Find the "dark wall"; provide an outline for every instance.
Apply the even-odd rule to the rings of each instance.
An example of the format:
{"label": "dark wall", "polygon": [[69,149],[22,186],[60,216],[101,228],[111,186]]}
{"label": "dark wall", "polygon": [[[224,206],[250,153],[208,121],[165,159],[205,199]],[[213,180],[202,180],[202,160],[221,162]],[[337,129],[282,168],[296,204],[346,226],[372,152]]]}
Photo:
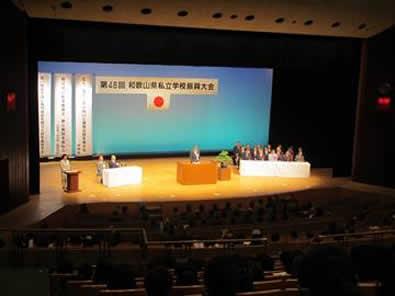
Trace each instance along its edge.
{"label": "dark wall", "polygon": [[[0,60],[1,67],[0,76],[0,132],[2,136],[0,143],[0,159],[3,159],[2,166],[7,168],[5,173],[7,174],[8,184],[1,182],[3,188],[0,188],[0,192],[7,192],[0,197],[0,209],[5,210],[14,207],[28,200],[29,190],[29,177],[28,170],[29,166],[28,123],[28,75],[27,70],[28,59],[27,36],[27,18],[9,1],[3,1],[0,13],[0,19],[2,20],[1,33],[2,40]],[[16,92],[16,106],[15,111],[7,111],[7,92]]]}
{"label": "dark wall", "polygon": [[[314,167],[333,167],[336,175],[351,175],[352,143],[359,62],[360,40],[352,39],[239,32],[166,28],[79,22],[53,21],[40,19],[32,19],[30,42],[33,67],[38,60],[94,62],[133,63],[191,65],[205,65],[259,67],[274,67],[274,81],[270,138],[271,143],[276,144],[303,146],[309,159]],[[33,153],[34,162],[38,162],[37,149]],[[32,139],[32,146],[37,147],[37,139]],[[32,77],[32,87],[36,85],[35,77]],[[32,95],[36,93],[36,89],[32,89]]]}
{"label": "dark wall", "polygon": [[394,91],[392,91],[392,108],[388,111],[379,111],[376,107],[376,101],[379,95],[378,88],[383,82],[389,82],[394,89],[395,83],[395,60],[394,56],[395,48],[395,26],[366,41],[361,70],[361,84],[358,102],[358,109],[355,150],[353,172],[353,179],[357,181],[373,184],[395,187],[395,180],[393,169],[395,164],[394,151],[395,128],[394,99]]}

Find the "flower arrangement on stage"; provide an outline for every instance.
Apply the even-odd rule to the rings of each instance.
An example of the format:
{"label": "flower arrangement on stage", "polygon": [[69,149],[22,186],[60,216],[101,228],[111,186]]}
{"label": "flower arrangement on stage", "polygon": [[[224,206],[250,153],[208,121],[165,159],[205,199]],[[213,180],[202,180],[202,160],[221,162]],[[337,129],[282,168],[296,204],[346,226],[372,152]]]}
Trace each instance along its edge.
{"label": "flower arrangement on stage", "polygon": [[232,163],[232,159],[230,155],[229,157],[229,152],[224,150],[219,153],[219,154],[216,158],[216,159],[220,164],[221,168],[226,168]]}

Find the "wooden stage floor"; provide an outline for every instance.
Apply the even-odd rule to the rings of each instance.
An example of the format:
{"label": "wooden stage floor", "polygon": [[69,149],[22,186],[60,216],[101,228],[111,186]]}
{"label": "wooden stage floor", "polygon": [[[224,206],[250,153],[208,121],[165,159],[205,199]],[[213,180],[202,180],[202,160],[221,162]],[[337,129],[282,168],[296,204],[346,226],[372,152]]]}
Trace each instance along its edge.
{"label": "wooden stage floor", "polygon": [[[108,188],[101,184],[96,183],[96,161],[71,161],[72,168],[81,170],[80,179],[80,193],[63,193],[61,189],[59,164],[54,162],[41,164],[41,196],[46,195],[61,198],[65,204],[76,203],[103,202],[150,202],[204,200],[249,196],[257,196],[304,190],[315,188],[332,187],[342,180],[331,178],[331,169],[313,169],[310,178],[247,177],[241,177],[234,167],[231,181],[219,181],[215,184],[203,185],[182,185],[176,182],[176,162],[186,158],[159,158],[151,159],[123,160],[124,165],[135,165],[143,167],[143,182],[139,185],[131,185],[112,188]],[[213,158],[207,157],[202,160],[208,160]]]}
{"label": "wooden stage floor", "polygon": [[[81,170],[80,181],[81,192],[70,194],[63,192],[61,188],[59,162],[44,163],[40,164],[41,180],[41,193],[30,197],[29,202],[11,211],[0,216],[0,227],[19,227],[29,225],[41,220],[64,206],[70,204],[105,202],[155,202],[209,200],[271,195],[281,193],[302,191],[310,189],[319,189],[339,187],[365,192],[378,192],[395,197],[395,189],[390,189],[353,182],[348,178],[332,178],[332,169],[313,169],[310,178],[304,179],[279,178],[271,177],[240,177],[235,169],[231,180],[211,185],[181,185],[176,182],[176,162],[187,158],[158,158],[154,159],[140,159],[123,161],[127,165],[138,165],[143,167],[144,175],[142,184],[113,188],[108,188],[96,183],[95,168],[95,161],[72,161],[73,168]],[[204,160],[213,159],[204,156]]]}

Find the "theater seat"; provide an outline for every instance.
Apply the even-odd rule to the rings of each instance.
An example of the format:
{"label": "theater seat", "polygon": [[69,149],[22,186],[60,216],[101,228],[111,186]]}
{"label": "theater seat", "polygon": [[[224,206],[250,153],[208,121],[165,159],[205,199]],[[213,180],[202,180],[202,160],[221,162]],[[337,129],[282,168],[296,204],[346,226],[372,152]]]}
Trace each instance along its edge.
{"label": "theater seat", "polygon": [[108,289],[100,290],[97,295],[100,296],[145,296],[145,289],[140,289],[142,288],[138,289],[130,289],[116,290],[112,290]]}
{"label": "theater seat", "polygon": [[300,290],[296,288],[288,288],[286,289],[276,289],[259,291],[249,292],[238,293],[237,295],[240,296],[299,296],[300,294]]}
{"label": "theater seat", "polygon": [[358,283],[358,288],[360,296],[377,296],[378,287],[378,283],[376,282],[362,282]]}

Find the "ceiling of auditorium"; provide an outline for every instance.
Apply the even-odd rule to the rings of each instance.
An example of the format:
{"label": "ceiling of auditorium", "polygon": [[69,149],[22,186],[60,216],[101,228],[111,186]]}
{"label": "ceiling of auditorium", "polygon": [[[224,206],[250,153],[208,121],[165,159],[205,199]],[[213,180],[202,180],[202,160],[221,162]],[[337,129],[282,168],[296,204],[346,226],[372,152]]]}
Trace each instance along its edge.
{"label": "ceiling of auditorium", "polygon": [[220,29],[244,31],[269,32],[297,34],[353,37],[364,38],[372,36],[394,25],[395,17],[395,0],[389,0],[73,0],[13,0],[16,5],[26,12],[30,17],[88,21],[151,25],[196,28]]}

